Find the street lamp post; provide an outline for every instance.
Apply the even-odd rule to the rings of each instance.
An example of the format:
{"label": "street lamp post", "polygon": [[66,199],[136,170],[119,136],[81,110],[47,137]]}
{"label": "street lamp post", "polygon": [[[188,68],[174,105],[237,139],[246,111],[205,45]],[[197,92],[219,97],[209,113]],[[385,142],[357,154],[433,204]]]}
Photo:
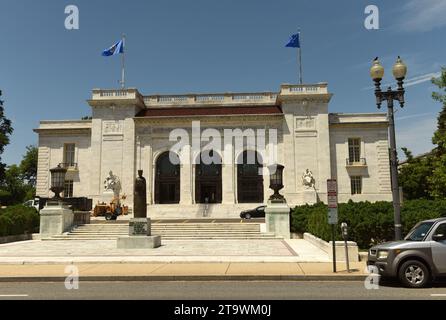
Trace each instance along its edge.
{"label": "street lamp post", "polygon": [[387,101],[388,112],[389,130],[390,156],[391,181],[394,212],[395,240],[401,240],[402,236],[401,228],[402,229],[401,221],[399,188],[398,179],[397,156],[395,132],[394,113],[394,100],[398,101],[401,107],[404,107],[404,95],[405,91],[403,87],[403,81],[407,72],[407,68],[399,56],[392,70],[398,86],[396,91],[391,89],[393,88],[388,87],[387,91],[381,91],[380,84],[385,72],[377,57],[374,61],[370,71],[371,77],[375,83],[375,89],[376,103],[379,110],[383,101]]}

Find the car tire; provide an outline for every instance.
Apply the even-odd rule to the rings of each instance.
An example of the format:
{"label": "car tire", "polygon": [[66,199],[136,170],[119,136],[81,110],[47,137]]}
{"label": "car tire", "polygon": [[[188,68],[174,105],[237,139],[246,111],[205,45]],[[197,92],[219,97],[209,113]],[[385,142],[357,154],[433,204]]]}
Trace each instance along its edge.
{"label": "car tire", "polygon": [[427,266],[423,263],[419,261],[415,260],[408,260],[401,265],[399,269],[398,276],[401,283],[405,286],[411,288],[422,288],[426,286],[430,281],[430,272]]}
{"label": "car tire", "polygon": [[247,213],[246,215],[245,213],[245,219],[251,219],[251,214]]}

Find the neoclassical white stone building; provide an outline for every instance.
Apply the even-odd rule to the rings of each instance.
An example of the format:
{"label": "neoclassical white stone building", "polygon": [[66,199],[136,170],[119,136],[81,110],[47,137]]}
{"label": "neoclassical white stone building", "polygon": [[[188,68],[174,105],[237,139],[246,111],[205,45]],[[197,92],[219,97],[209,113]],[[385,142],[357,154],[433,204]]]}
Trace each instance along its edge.
{"label": "neoclassical white stone building", "polygon": [[[119,182],[119,194],[128,196],[123,202],[132,208],[134,180],[139,169],[143,170],[147,183],[148,216],[160,218],[198,218],[204,215],[217,218],[238,217],[240,210],[266,203],[270,195],[268,170],[264,170],[263,176],[256,173],[275,149],[277,162],[284,165],[284,187],[281,192],[291,206],[320,201],[326,202],[326,179],[337,178],[340,202],[370,200],[368,201],[391,200],[388,148],[387,117],[383,113],[363,114],[329,113],[328,107],[331,96],[325,83],[311,85],[282,85],[279,92],[166,95],[143,96],[136,89],[110,90],[93,89],[92,99],[88,101],[92,109],[92,119],[86,120],[42,121],[35,131],[39,137],[39,151],[37,185],[37,196],[51,197],[49,169],[61,163],[67,167],[65,196],[93,198],[93,203],[110,202],[113,195],[106,185],[111,173]],[[222,160],[220,164],[200,164],[200,150],[186,146],[171,155],[180,157],[180,164],[171,164],[169,151],[179,140],[168,139],[174,129],[183,129],[193,140],[192,123],[199,124],[202,141],[207,132],[224,134],[229,129],[242,136],[244,142],[241,148],[236,148],[233,142],[225,141],[220,150],[212,147],[211,155]],[[266,153],[261,152],[247,142],[252,135],[266,139]],[[277,132],[277,145],[272,149],[270,132]],[[246,158],[258,154],[256,163],[246,164]],[[211,138],[197,143],[205,149]],[[303,179],[308,169],[314,179]]]}

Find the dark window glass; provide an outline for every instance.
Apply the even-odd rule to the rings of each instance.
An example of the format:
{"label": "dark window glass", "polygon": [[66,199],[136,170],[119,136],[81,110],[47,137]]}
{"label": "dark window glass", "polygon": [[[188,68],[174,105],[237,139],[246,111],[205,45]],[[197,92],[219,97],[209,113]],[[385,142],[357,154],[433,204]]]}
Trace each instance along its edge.
{"label": "dark window glass", "polygon": [[410,233],[406,236],[405,240],[414,241],[422,241],[425,237],[428,231],[429,231],[433,224],[433,222],[426,222],[418,224],[409,232]]}

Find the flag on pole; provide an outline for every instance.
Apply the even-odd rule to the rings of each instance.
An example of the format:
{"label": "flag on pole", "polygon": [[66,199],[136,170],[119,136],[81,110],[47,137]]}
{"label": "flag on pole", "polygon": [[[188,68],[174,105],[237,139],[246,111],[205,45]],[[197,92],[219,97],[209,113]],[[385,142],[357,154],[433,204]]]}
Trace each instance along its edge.
{"label": "flag on pole", "polygon": [[286,47],[299,48],[300,48],[300,33],[296,33],[298,34],[293,34],[290,38],[288,44],[287,42]]}
{"label": "flag on pole", "polygon": [[289,40],[285,47],[298,48],[298,55],[299,73],[299,83],[302,84],[303,84],[302,72],[302,53],[300,37],[300,30],[299,28],[299,32],[295,34],[292,35]]}
{"label": "flag on pole", "polygon": [[124,41],[122,38],[120,41],[114,44],[114,45],[107,49],[102,52],[102,56],[110,56],[124,53]]}

